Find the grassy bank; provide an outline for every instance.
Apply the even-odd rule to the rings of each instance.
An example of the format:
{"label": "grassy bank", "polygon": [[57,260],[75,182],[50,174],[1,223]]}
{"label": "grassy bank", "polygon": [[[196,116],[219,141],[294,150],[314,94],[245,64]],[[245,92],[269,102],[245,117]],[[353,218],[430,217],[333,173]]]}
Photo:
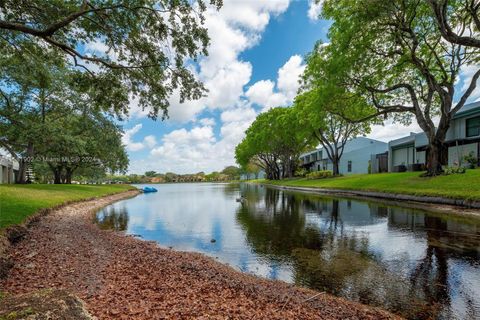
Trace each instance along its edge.
{"label": "grassy bank", "polygon": [[419,196],[436,196],[449,198],[475,200],[480,200],[480,169],[469,170],[464,174],[458,174],[428,178],[419,177],[420,173],[415,172],[373,174],[365,174],[351,175],[335,178],[313,180],[301,179],[291,179],[279,181],[256,180],[255,182],[276,185],[332,189],[372,191],[379,192],[414,195]]}
{"label": "grassy bank", "polygon": [[108,195],[125,191],[134,188],[128,185],[57,185],[36,184],[32,185],[0,185],[0,229],[4,228],[10,225],[22,223],[26,218],[41,209],[53,207],[69,201],[73,201]]}

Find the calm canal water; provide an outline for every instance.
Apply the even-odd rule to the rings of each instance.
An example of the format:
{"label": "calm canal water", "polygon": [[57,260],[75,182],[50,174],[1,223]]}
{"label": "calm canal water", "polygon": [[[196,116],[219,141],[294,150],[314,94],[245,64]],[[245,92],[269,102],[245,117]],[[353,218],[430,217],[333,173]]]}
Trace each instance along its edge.
{"label": "calm canal water", "polygon": [[[285,191],[254,185],[203,184],[163,184],[154,186],[160,191],[115,203],[98,212],[97,221],[101,227],[125,231],[129,234],[141,235],[144,239],[157,241],[160,245],[178,250],[195,251],[209,255],[242,271],[273,279],[277,279],[327,292],[367,304],[384,308],[411,319],[480,319],[480,220],[398,207],[394,207],[372,201],[362,201]],[[242,195],[247,199],[242,204],[235,200]]]}

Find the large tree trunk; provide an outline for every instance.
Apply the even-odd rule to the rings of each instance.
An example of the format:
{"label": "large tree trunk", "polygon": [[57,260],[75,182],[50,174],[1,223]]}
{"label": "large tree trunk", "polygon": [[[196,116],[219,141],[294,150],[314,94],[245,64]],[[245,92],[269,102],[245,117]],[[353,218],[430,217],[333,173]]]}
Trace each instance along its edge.
{"label": "large tree trunk", "polygon": [[291,158],[289,161],[289,173],[288,171],[289,178],[293,178],[296,170],[296,161],[294,156],[292,160]]}
{"label": "large tree trunk", "polygon": [[339,174],[339,165],[340,159],[337,158],[339,157],[335,157],[332,159],[332,163],[333,169],[332,167],[332,172],[334,176],[338,176]]}
{"label": "large tree trunk", "polygon": [[436,176],[442,174],[443,172],[442,164],[446,154],[446,149],[443,142],[436,140],[432,141],[434,142],[430,142],[427,148],[427,176]]}
{"label": "large tree trunk", "polygon": [[50,166],[54,175],[54,184],[62,184],[62,175],[63,167],[61,166]]}
{"label": "large tree trunk", "polygon": [[65,179],[65,183],[67,184],[71,184],[72,182],[72,178],[74,170],[75,169],[69,168],[66,169]]}
{"label": "large tree trunk", "polygon": [[56,169],[56,170],[53,171],[54,175],[54,184],[59,184],[63,183],[61,181],[61,171],[60,171]]}
{"label": "large tree trunk", "polygon": [[16,181],[14,181],[18,184],[25,184],[26,182],[26,173],[27,163],[25,159],[26,158],[21,158],[19,162],[19,169],[18,173],[16,177]]}
{"label": "large tree trunk", "polygon": [[31,162],[32,158],[34,155],[33,143],[28,143],[26,151],[26,156],[21,158],[19,162],[19,171],[16,177],[16,183],[19,184],[23,184],[27,183],[26,175],[26,171],[28,166]]}
{"label": "large tree trunk", "polygon": [[444,160],[448,159],[448,150],[445,145],[445,141],[446,133],[448,129],[449,125],[442,125],[442,121],[438,127],[434,136],[429,138],[429,144],[427,147],[426,157],[427,172],[427,176],[436,176],[442,174],[443,170],[442,166],[446,161]]}
{"label": "large tree trunk", "polygon": [[270,168],[271,167],[267,165],[265,171],[266,176],[267,180],[273,180],[272,171]]}

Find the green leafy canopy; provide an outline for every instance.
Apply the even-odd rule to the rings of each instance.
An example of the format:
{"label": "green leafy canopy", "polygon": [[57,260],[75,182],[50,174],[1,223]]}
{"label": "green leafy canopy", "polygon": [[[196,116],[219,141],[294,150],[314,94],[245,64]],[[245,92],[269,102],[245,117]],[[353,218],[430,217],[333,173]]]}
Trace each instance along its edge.
{"label": "green leafy canopy", "polygon": [[[175,90],[179,90],[181,101],[188,99],[197,99],[205,94],[205,89],[188,67],[188,62],[195,59],[200,55],[206,55],[209,41],[207,30],[204,26],[204,13],[207,7],[203,1],[173,0],[71,0],[67,1],[49,0],[36,0],[24,1],[6,0],[0,2],[0,60],[10,56],[35,56],[40,52],[48,52],[47,56],[54,55],[61,56],[69,67],[84,71],[85,77],[79,82],[104,105],[106,99],[118,113],[128,114],[128,99],[136,97],[140,106],[150,111],[149,115],[155,119],[160,112],[163,118],[168,116],[168,98]],[[222,0],[210,0],[211,4],[218,9],[222,4]]]}

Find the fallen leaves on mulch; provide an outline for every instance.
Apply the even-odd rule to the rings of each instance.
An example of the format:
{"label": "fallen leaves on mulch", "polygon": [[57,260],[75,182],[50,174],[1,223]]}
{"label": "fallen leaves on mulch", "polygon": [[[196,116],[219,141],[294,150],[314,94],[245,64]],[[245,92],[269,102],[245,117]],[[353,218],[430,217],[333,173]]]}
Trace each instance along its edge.
{"label": "fallen leaves on mulch", "polygon": [[32,228],[24,240],[12,248],[11,257],[15,264],[8,277],[0,283],[0,289],[12,293],[23,293],[45,288],[63,288],[82,298],[91,313],[100,319],[317,319],[396,319],[399,318],[381,310],[310,290],[296,287],[282,282],[268,280],[241,273],[200,254],[179,252],[158,247],[155,243],[140,240],[110,231],[101,230],[91,222],[92,211],[122,198],[124,194],[71,205],[52,212]]}
{"label": "fallen leaves on mulch", "polygon": [[41,320],[71,319],[80,320],[89,320],[93,319],[84,306],[83,302],[73,295],[63,290],[40,290],[32,293],[22,294],[14,296],[8,296],[1,299],[0,304],[0,319],[18,319]]}

